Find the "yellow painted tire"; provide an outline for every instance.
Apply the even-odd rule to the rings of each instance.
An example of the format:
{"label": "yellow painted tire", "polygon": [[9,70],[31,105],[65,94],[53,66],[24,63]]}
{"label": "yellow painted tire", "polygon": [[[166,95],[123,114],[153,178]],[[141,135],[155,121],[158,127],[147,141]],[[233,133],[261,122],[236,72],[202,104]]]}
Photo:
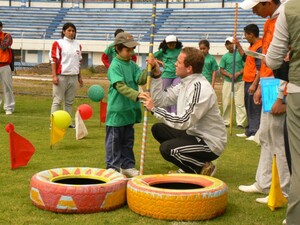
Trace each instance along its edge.
{"label": "yellow painted tire", "polygon": [[[225,212],[228,202],[228,198],[227,185],[222,181],[213,177],[191,174],[167,174],[163,175],[145,175],[132,178],[127,184],[127,203],[130,209],[138,214],[164,220],[184,220],[188,221],[199,220],[207,220],[221,215]],[[163,185],[169,183],[190,184],[195,186],[197,188],[183,189],[160,188],[155,186],[162,184]]]}
{"label": "yellow painted tire", "polygon": [[[42,171],[36,174],[31,178],[30,187],[30,197],[33,204],[42,209],[55,212],[64,213],[90,213],[113,210],[122,206],[126,203],[126,189],[127,181],[125,176],[111,169],[104,169],[84,167],[70,167],[68,168],[59,168]],[[59,181],[70,179],[76,179],[81,178],[87,180],[92,180],[97,183],[77,184],[73,184],[59,183]]]}

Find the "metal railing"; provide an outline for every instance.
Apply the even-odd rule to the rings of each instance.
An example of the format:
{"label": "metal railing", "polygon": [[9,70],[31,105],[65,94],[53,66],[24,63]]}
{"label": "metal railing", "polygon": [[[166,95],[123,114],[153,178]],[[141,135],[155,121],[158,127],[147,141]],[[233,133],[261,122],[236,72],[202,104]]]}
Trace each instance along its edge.
{"label": "metal railing", "polygon": [[[113,7],[113,8],[117,8],[117,3],[129,3],[129,7],[132,8],[134,3],[147,3],[147,2],[151,3],[151,0],[39,0],[42,2],[60,2],[60,7],[63,8],[65,3],[71,3],[79,5],[82,4],[82,7],[85,8],[86,3],[111,3]],[[212,3],[210,2],[217,3],[221,3],[223,9],[225,6],[225,2],[235,2],[238,0],[157,0],[158,3],[165,3],[165,7],[169,9],[169,4],[174,2],[178,3],[182,3],[182,8],[186,8],[186,3],[197,3],[201,2],[206,3]],[[24,7],[28,4],[28,7],[31,7],[31,3],[37,1],[29,0],[18,0],[21,1],[21,6]],[[9,4],[9,6],[12,6],[12,2],[15,2],[15,0],[8,0]]]}

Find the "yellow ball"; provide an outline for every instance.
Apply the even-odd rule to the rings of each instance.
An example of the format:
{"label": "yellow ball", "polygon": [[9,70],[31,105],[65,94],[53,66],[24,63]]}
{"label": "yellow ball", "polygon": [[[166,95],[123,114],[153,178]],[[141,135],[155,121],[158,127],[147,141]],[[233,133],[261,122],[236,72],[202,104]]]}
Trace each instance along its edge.
{"label": "yellow ball", "polygon": [[68,112],[67,112],[63,110],[59,110],[54,112],[53,111],[51,118],[52,120],[53,118],[53,123],[57,128],[64,129],[68,127],[70,125],[71,121],[71,117]]}

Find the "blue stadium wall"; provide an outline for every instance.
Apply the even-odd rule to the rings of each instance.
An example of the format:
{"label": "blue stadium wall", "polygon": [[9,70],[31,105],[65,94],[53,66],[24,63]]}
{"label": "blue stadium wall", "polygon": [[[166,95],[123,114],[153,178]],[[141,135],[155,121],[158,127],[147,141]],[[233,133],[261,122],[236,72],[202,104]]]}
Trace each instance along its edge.
{"label": "blue stadium wall", "polygon": [[[73,22],[77,27],[78,33],[77,40],[83,45],[84,63],[85,66],[91,66],[102,65],[101,56],[106,47],[113,41],[115,29],[120,28],[132,33],[140,43],[136,50],[138,56],[138,63],[141,67],[145,67],[145,60],[148,54],[149,46],[152,2],[117,2],[115,5],[111,2],[86,2],[83,6],[83,2],[73,1],[71,2],[65,1],[62,8],[61,2],[53,1],[6,1],[0,0],[0,8],[1,20],[4,24],[4,31],[9,32],[13,35],[14,39],[13,47],[19,54],[23,63],[36,64],[48,62],[49,58],[49,50],[53,41],[59,38],[63,23],[68,22]],[[216,57],[218,62],[222,55],[226,52],[224,45],[225,38],[233,34],[235,1],[226,1],[223,8],[222,1],[210,0],[204,0],[198,3],[192,2],[173,2],[169,1],[166,8],[166,2],[157,2],[157,9],[156,32],[155,36],[154,51],[158,50],[158,45],[166,35],[174,34],[182,41],[184,46],[189,46],[198,47],[199,40],[204,39],[208,39],[211,43],[210,53]],[[257,23],[261,29],[265,20],[256,17],[251,11],[239,10],[238,37],[242,38],[243,34],[243,27],[250,23]],[[244,42],[245,48],[248,44]]]}

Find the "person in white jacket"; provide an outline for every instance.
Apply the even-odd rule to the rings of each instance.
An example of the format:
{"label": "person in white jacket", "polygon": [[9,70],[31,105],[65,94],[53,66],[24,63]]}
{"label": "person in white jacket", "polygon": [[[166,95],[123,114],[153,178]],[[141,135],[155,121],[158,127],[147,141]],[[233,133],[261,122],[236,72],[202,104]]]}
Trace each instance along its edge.
{"label": "person in white jacket", "polygon": [[[53,86],[53,101],[51,109],[51,114],[56,111],[60,109],[63,99],[64,101],[64,110],[68,112],[72,117],[72,106],[76,95],[78,84],[77,86],[77,82],[79,82],[80,86],[83,87],[83,81],[80,74],[80,65],[82,58],[82,48],[80,44],[75,40],[76,36],[76,28],[74,24],[70,23],[65,23],[62,28],[61,38],[53,43],[49,54],[51,65],[52,70]],[[70,127],[75,129],[75,126],[71,124]]]}
{"label": "person in white jacket", "polygon": [[[212,176],[216,169],[211,161],[215,160],[223,153],[227,139],[225,124],[220,114],[216,95],[211,85],[201,73],[204,63],[204,56],[199,49],[189,47],[185,47],[179,55],[176,64],[176,73],[181,79],[180,84],[163,91],[162,86],[162,78],[158,75],[153,75],[150,93],[143,93],[143,104],[155,117],[163,122],[154,124],[152,128],[152,133],[154,137],[160,144],[160,151],[164,159],[174,164],[180,168],[177,172],[191,173],[208,175]],[[168,112],[164,107],[177,104],[177,114]]]}

